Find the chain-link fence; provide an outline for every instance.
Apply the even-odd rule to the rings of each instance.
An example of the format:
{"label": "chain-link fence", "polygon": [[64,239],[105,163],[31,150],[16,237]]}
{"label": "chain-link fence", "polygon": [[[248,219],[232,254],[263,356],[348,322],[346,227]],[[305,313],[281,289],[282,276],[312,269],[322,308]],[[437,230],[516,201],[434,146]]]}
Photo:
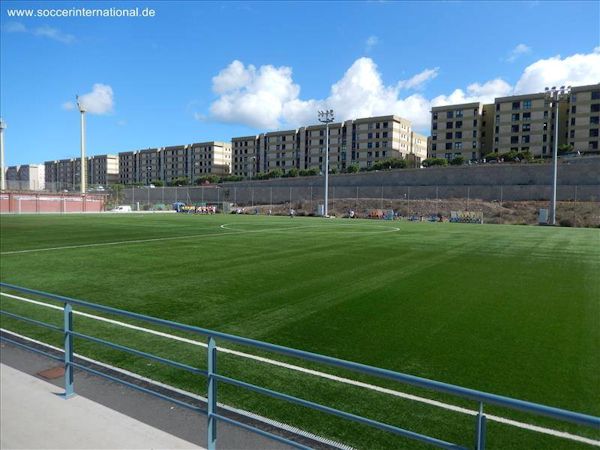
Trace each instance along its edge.
{"label": "chain-link fence", "polygon": [[[367,217],[372,210],[394,210],[397,216],[428,220],[433,217],[449,217],[452,211],[482,211],[486,223],[536,223],[540,209],[548,208],[552,193],[552,187],[545,185],[477,185],[457,186],[453,185],[415,186],[369,185],[358,186],[344,185],[334,185],[329,188],[328,208],[331,215],[347,216],[352,211],[357,217]],[[320,184],[293,185],[257,183],[227,183],[229,184],[186,187],[145,187],[125,188],[113,197],[113,205],[128,205],[134,210],[171,210],[173,204],[180,203],[188,205],[217,205],[219,211],[267,214],[287,214],[292,208],[300,215],[317,215],[324,198],[324,186]],[[600,226],[600,185],[559,185],[557,191],[557,218],[578,226]]]}

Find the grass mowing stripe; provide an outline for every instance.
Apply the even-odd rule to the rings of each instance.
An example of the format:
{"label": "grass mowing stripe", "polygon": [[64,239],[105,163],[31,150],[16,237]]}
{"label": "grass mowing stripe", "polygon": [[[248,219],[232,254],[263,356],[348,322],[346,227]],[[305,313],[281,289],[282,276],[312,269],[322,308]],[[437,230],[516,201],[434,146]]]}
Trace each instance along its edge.
{"label": "grass mowing stripe", "polygon": [[[333,375],[327,373],[309,369],[275,360],[217,346],[219,351],[281,367],[343,383],[348,384],[407,399],[431,405],[452,411],[473,416],[478,415],[477,411],[406,393]],[[600,447],[600,441],[594,440],[570,433],[520,422],[495,415],[485,415],[489,420],[532,431]],[[142,327],[74,310],[74,314],[147,333],[207,348],[207,343],[192,340]],[[40,306],[61,310],[61,307],[14,295],[0,292],[0,295]]]}

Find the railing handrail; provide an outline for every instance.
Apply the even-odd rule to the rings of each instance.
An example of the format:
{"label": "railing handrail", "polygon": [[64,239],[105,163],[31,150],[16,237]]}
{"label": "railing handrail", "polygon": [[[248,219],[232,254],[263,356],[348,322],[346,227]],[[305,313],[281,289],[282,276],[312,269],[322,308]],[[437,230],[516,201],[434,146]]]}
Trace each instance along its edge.
{"label": "railing handrail", "polygon": [[233,342],[317,362],[323,363],[367,374],[373,375],[440,392],[456,395],[464,398],[542,415],[584,425],[600,426],[600,417],[570,411],[563,409],[489,393],[394,371],[296,349],[221,332],[193,326],[106,306],[41,291],[0,282],[0,286],[14,290],[44,297],[64,303],[69,303],[100,311],[123,316],[169,327],[175,329],[201,334],[208,337],[220,338]]}

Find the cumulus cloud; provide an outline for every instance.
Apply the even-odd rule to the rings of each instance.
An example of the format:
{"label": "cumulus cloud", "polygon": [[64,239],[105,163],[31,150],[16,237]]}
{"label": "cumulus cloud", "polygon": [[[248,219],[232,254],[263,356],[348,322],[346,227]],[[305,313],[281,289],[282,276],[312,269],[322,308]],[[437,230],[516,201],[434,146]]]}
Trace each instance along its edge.
{"label": "cumulus cloud", "polygon": [[[100,83],[97,83],[93,85],[92,91],[79,96],[79,100],[88,113],[93,114],[102,115],[112,113],[114,106],[114,95],[111,86]],[[67,110],[73,110],[76,108],[76,104],[71,101],[67,101],[62,104],[62,109]]]}
{"label": "cumulus cloud", "polygon": [[600,49],[595,49],[592,53],[572,55],[564,58],[556,57],[538,61],[526,67],[515,85],[499,78],[476,82],[432,98],[426,96],[421,92],[405,92],[410,89],[419,89],[428,81],[438,76],[439,68],[426,69],[405,80],[400,80],[390,85],[385,84],[377,66],[371,58],[359,58],[348,68],[341,78],[332,85],[328,96],[321,99],[301,99],[300,88],[293,80],[291,67],[267,65],[257,68],[251,65],[245,66],[241,61],[234,61],[213,78],[213,90],[219,97],[211,104],[208,117],[196,113],[197,118],[244,124],[263,131],[286,127],[294,127],[316,123],[316,110],[328,108],[334,109],[338,121],[369,116],[396,114],[411,120],[416,130],[428,131],[430,122],[430,110],[432,106],[472,102],[493,103],[494,98],[529,92],[542,92],[545,85],[577,85],[600,83]]}
{"label": "cumulus cloud", "polygon": [[66,44],[74,43],[76,39],[74,35],[66,33],[58,29],[46,25],[34,28],[28,28],[23,24],[19,22],[10,22],[4,27],[4,31],[8,33],[27,33],[35,36],[47,38]]}
{"label": "cumulus cloud", "polygon": [[527,54],[531,52],[531,48],[525,44],[520,43],[516,46],[510,51],[508,56],[505,61],[511,62],[511,63],[515,61],[521,56],[525,54]]}
{"label": "cumulus cloud", "polygon": [[600,82],[600,48],[595,48],[592,53],[584,54],[576,54],[562,58],[558,56],[537,61],[526,68],[515,86],[515,93],[522,93],[542,91],[546,86],[577,85],[595,84]]}
{"label": "cumulus cloud", "polygon": [[437,67],[433,69],[426,69],[418,74],[414,75],[414,76],[407,80],[403,80],[399,81],[398,86],[401,89],[418,89],[423,88],[424,84],[438,76],[439,68]]}
{"label": "cumulus cloud", "polygon": [[367,52],[371,51],[379,42],[379,38],[376,36],[374,35],[370,35],[365,42],[365,48]]}

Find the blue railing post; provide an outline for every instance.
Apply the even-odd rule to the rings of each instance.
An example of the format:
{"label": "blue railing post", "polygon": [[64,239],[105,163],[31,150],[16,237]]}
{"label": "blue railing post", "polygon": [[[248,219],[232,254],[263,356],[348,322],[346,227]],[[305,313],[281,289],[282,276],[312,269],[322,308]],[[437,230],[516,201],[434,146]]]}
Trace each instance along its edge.
{"label": "blue railing post", "polygon": [[73,330],[73,318],[72,305],[69,303],[64,303],[64,368],[65,372],[64,377],[65,391],[64,396],[66,400],[74,395],[73,382],[73,368],[72,364],[73,360],[73,337],[71,333]]}
{"label": "blue railing post", "polygon": [[209,450],[216,450],[217,428],[217,419],[213,416],[216,414],[217,400],[217,382],[214,376],[217,370],[217,349],[215,339],[211,336],[208,340],[208,346],[207,350],[208,358],[208,374],[207,415],[208,419],[207,434],[208,443],[207,448]]}
{"label": "blue railing post", "polygon": [[486,423],[486,417],[483,411],[483,403],[479,403],[479,411],[476,417],[476,441],[475,450],[485,450],[485,445]]}

